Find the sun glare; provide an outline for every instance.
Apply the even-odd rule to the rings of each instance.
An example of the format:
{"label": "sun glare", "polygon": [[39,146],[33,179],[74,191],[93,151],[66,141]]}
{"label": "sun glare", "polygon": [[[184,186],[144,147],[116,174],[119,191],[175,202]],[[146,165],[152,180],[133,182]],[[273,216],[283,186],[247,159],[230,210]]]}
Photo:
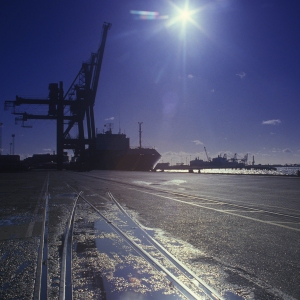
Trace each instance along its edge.
{"label": "sun glare", "polygon": [[202,30],[196,20],[196,14],[198,14],[203,8],[204,7],[199,7],[195,9],[190,9],[188,5],[188,2],[185,3],[184,7],[180,7],[175,4],[171,2],[170,3],[173,7],[175,11],[175,14],[173,18],[170,18],[167,26],[169,27],[178,23],[183,23],[184,27],[187,23],[191,23],[199,29]]}
{"label": "sun glare", "polygon": [[186,21],[190,19],[191,13],[192,12],[186,9],[179,12],[179,17],[182,21]]}

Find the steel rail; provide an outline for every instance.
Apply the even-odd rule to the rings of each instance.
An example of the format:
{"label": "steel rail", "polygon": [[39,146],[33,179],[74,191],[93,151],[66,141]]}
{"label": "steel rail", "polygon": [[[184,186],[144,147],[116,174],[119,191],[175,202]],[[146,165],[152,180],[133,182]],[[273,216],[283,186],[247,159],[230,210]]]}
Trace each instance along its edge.
{"label": "steel rail", "polygon": [[[90,202],[84,197],[80,193],[80,196],[75,189],[68,185],[77,195],[97,212],[114,230],[118,234],[123,237],[126,242],[139,254],[151,264],[156,269],[165,273],[170,282],[185,296],[189,299],[203,299],[193,291],[182,282],[169,271],[158,261],[150,255],[136,243],[126,234],[121,230],[111,221],[104,215]],[[215,297],[214,299],[219,299]]]}
{"label": "steel rail", "polygon": [[207,284],[193,272],[189,269],[158,242],[147,233],[138,222],[133,219],[123,208],[118,202],[112,194],[111,192],[108,192],[108,194],[111,199],[117,206],[123,214],[127,216],[143,233],[147,238],[150,243],[165,257],[170,261],[171,261],[173,265],[183,273],[187,277],[185,278],[189,279],[194,285],[196,280],[198,286],[202,289],[205,294],[212,299],[224,299],[220,294]]}
{"label": "steel rail", "polygon": [[[59,300],[66,300],[64,299],[72,300],[73,296],[72,295],[72,287],[71,272],[72,274],[71,268],[72,270],[71,264],[72,258],[71,260],[72,252],[72,236],[74,219],[76,208],[77,202],[80,196],[81,196],[82,190],[77,196],[75,200],[69,217],[65,231],[62,257],[61,270],[60,282],[59,295]],[[67,265],[67,259],[70,258],[69,267]],[[68,289],[66,289],[66,285],[68,285]]]}
{"label": "steel rail", "polygon": [[36,300],[43,299],[47,299],[47,290],[48,276],[47,272],[48,246],[48,213],[49,191],[49,173],[48,173],[44,184],[42,189],[46,188],[45,189],[44,196],[44,205],[43,222],[40,242],[38,258],[37,263],[36,279],[34,288],[34,292],[33,299]]}

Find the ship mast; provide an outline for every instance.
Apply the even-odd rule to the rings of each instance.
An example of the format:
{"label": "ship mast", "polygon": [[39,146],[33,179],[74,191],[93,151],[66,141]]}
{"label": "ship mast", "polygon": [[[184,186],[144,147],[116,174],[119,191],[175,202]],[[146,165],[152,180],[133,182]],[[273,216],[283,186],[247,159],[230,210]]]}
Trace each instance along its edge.
{"label": "ship mast", "polygon": [[142,134],[141,125],[144,123],[142,122],[138,122],[139,126],[139,148],[141,149],[142,148],[141,135]]}

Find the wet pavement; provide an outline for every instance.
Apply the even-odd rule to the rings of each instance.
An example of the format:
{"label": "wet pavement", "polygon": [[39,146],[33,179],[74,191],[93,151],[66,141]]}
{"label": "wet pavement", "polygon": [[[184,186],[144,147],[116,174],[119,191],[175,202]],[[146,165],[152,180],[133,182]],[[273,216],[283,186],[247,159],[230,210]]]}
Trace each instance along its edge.
{"label": "wet pavement", "polygon": [[[170,278],[144,257],[116,232],[112,228],[112,223],[165,266],[169,264],[137,233],[140,227],[158,242],[182,264],[194,273],[206,285],[225,299],[300,299],[300,198],[300,178],[288,178],[216,175],[93,171],[88,173],[59,172],[55,171],[0,174],[0,258],[0,299],[32,299],[35,289],[38,255],[42,231],[44,200],[48,176],[49,194],[48,255],[43,264],[47,266],[47,292],[49,300],[59,298],[63,243],[66,226],[78,191],[107,218],[109,222],[102,217],[83,199],[78,200],[75,215],[72,246],[72,287],[74,299],[183,299],[187,298]],[[109,196],[110,192],[135,223],[129,223]],[[196,290],[199,283],[195,283],[191,288]],[[203,294],[198,299],[210,299]],[[181,281],[190,284],[184,277]]]}

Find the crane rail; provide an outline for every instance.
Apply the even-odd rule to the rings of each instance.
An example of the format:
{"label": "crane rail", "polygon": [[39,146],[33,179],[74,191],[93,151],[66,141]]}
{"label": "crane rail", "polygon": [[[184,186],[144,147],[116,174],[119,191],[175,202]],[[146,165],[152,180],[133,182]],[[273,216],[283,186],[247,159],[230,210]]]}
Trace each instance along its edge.
{"label": "crane rail", "polygon": [[219,294],[218,296],[218,292],[208,285],[200,278],[193,272],[189,269],[158,242],[153,238],[142,228],[140,224],[131,218],[130,216],[123,208],[118,202],[113,195],[109,191],[108,195],[117,206],[123,214],[130,218],[132,222],[134,222],[137,227],[141,230],[146,237],[149,242],[165,257],[182,272],[183,272],[188,279],[195,284],[199,286],[210,299],[223,299]]}
{"label": "crane rail", "polygon": [[[145,259],[156,269],[164,273],[171,285],[175,287],[184,295],[190,299],[211,299],[215,300],[219,299],[223,299],[217,292],[210,287],[194,273],[185,266],[162,246],[156,241],[135,221],[126,212],[111,193],[109,191],[108,194],[109,198],[115,203],[120,213],[126,217],[127,221],[140,230],[147,241],[155,251],[159,253],[160,257],[159,260],[153,257],[140,243],[136,242],[135,237],[132,237],[131,234],[122,230],[117,222],[110,219],[101,212],[88,200],[80,193],[79,193],[72,187],[68,185],[77,195],[77,198],[80,198],[84,201],[111,226],[114,231],[120,236],[141,256]],[[167,263],[161,263],[162,260],[167,261]],[[181,278],[185,278],[183,283]],[[170,267],[165,265],[172,265]]]}
{"label": "crane rail", "polygon": [[69,218],[67,223],[64,240],[63,249],[61,269],[60,285],[59,296],[59,300],[72,299],[72,265],[71,261],[72,253],[72,237],[74,220],[77,202],[82,192],[80,192],[75,199]]}
{"label": "crane rail", "polygon": [[42,189],[42,193],[44,193],[44,205],[43,220],[41,238],[39,249],[37,264],[37,272],[34,291],[33,299],[36,300],[43,299],[47,299],[47,290],[48,276],[47,272],[48,246],[48,221],[49,189],[49,172],[46,178]]}

